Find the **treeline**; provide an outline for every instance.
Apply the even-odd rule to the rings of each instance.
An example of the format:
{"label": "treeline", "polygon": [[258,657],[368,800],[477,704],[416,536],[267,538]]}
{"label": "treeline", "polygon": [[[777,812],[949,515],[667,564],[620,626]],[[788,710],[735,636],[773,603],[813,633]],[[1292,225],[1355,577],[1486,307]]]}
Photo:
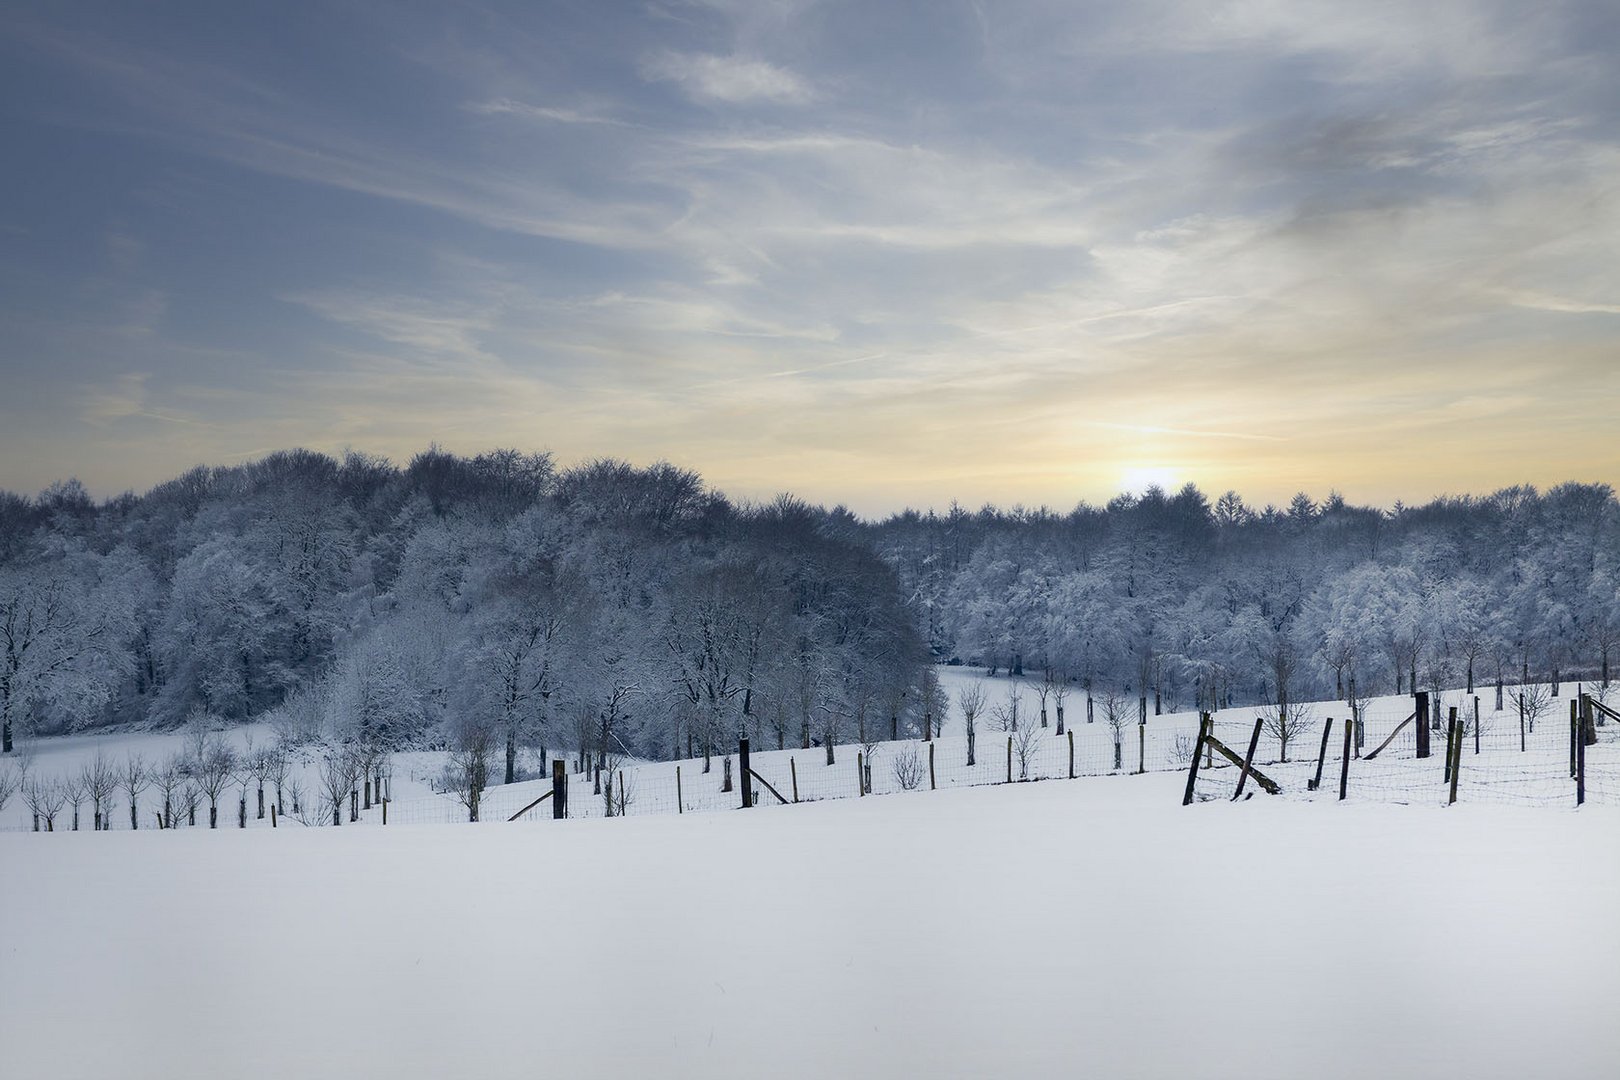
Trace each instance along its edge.
{"label": "treeline", "polygon": [[871,543],[898,572],[934,652],[1012,672],[1045,673],[1167,707],[1296,702],[1454,686],[1585,677],[1607,689],[1620,631],[1620,507],[1608,485],[1565,484],[1542,493],[1526,486],[1387,511],[1349,505],[1336,494],[1320,505],[1301,493],[1285,508],[1253,509],[1231,491],[1212,504],[1191,484],[1173,495],[1158,489],[1061,514],[1048,511],[904,513],[867,528]]}
{"label": "treeline", "polygon": [[559,472],[548,455],[502,451],[465,459],[431,448],[401,469],[377,457],[288,451],[236,468],[198,468],[149,492],[96,503],[75,481],[55,485],[34,499],[0,493],[0,711],[6,753],[19,735],[77,730],[124,722],[206,729],[249,719],[269,721],[282,735],[380,747],[493,747],[511,779],[522,746],[653,757],[705,754],[745,732],[780,746],[916,730],[941,708],[927,652],[895,572],[875,554],[852,518],[784,497],[764,505],[738,505],[707,489],[696,474],[664,464],[642,469],[606,459]]}

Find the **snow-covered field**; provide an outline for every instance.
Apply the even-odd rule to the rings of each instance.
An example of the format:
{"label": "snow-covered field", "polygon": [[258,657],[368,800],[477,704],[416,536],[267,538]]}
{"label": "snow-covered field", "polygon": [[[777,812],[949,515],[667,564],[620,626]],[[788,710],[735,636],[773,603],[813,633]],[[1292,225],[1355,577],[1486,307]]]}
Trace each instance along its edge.
{"label": "snow-covered field", "polygon": [[17,1077],[432,1076],[685,1076],[1596,1077],[1620,1071],[1620,922],[1620,811],[1314,804],[1281,799],[1179,807],[1180,776],[1152,774],[825,803],[774,814],[724,813],[575,822],[567,827],[333,829],[0,835],[0,1073]]}
{"label": "snow-covered field", "polygon": [[[1568,715],[1578,686],[1566,682],[1547,702],[1522,751],[1511,689],[1500,712],[1489,689],[1480,691],[1480,754],[1470,729],[1459,787],[1459,801],[1573,806],[1576,791],[1569,775]],[[1010,762],[1013,778],[1067,779],[1072,745],[1075,776],[1130,772],[1185,772],[1198,725],[1197,713],[1185,711],[1154,715],[1139,733],[1134,702],[1129,703],[1129,722],[1120,734],[1120,768],[1114,768],[1114,738],[1100,704],[1087,724],[1084,694],[1071,690],[1065,706],[1070,735],[1057,736],[1055,702],[1049,703],[1048,722]],[[1000,730],[992,711],[1017,694],[1024,726],[1039,725],[1040,707],[1033,679],[988,678],[975,669],[941,668],[942,681],[953,703],[933,750],[935,786],[941,788],[1002,784],[1009,775],[1008,733]],[[1410,696],[1386,696],[1364,703],[1365,745],[1353,753],[1348,789],[1352,801],[1440,803],[1448,797],[1443,775],[1444,734],[1432,734],[1433,757],[1417,761],[1411,724],[1375,761],[1362,760],[1413,711]],[[627,763],[623,781],[630,817],[736,808],[740,793],[725,788],[725,752],[737,749],[734,743],[719,748],[706,774],[701,760]],[[1293,798],[1336,799],[1346,706],[1340,701],[1309,705],[1311,721],[1293,740],[1285,763],[1275,737],[1264,735],[1255,762]],[[754,738],[752,768],[784,797],[811,801],[858,797],[856,762],[862,745],[840,744],[830,767],[822,748],[774,750],[774,737],[764,732]],[[34,775],[68,777],[83,769],[98,753],[117,766],[133,753],[155,763],[182,751],[187,741],[180,733],[128,733],[34,740],[29,746]],[[443,773],[447,754],[419,752],[394,755],[391,771],[390,824],[464,823],[468,813],[452,794],[435,794],[431,782]],[[1620,723],[1599,727],[1600,743],[1588,749],[1588,800],[1620,806]],[[912,758],[920,770],[916,783],[928,788],[928,747],[913,739],[874,744],[871,791],[882,796],[904,789],[895,766]],[[551,789],[547,780],[492,786],[483,796],[482,819],[499,824]],[[958,694],[976,682],[985,690],[974,764],[969,766]],[[1216,715],[1217,736],[1241,755],[1258,711],[1250,707],[1225,710]],[[574,774],[570,782],[569,817],[601,816],[605,809],[589,775]],[[1215,758],[1199,783],[1201,798],[1231,794],[1237,772]],[[319,799],[318,754],[307,748],[292,770],[307,802]],[[19,795],[0,811],[0,831],[31,828],[30,813]],[[1336,720],[1327,748],[1322,791],[1309,792],[1323,723]],[[274,736],[263,726],[248,726],[223,735],[239,750],[252,740],[263,746]],[[1441,695],[1440,708],[1471,719],[1474,699],[1457,690]],[[220,827],[234,829],[240,785],[232,785],[221,804]],[[150,788],[141,797],[141,828],[150,828],[161,800]],[[120,791],[113,799],[112,827],[128,829],[128,797]],[[543,803],[524,816],[529,822],[550,820],[550,803]],[[269,827],[256,817],[256,794],[249,794],[249,828]],[[761,809],[777,809],[777,798],[761,785]],[[382,824],[381,809],[361,813],[360,824]],[[58,831],[71,829],[71,808],[64,809],[55,823]],[[329,812],[305,815],[310,822],[329,823]],[[89,806],[81,808],[82,828],[90,828]]]}

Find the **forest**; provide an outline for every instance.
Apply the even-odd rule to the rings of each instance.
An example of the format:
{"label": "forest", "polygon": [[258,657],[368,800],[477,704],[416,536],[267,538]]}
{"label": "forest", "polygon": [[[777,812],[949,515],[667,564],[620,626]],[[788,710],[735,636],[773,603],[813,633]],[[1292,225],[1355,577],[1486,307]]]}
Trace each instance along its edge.
{"label": "forest", "polygon": [[74,480],[29,497],[0,492],[0,707],[5,753],[28,736],[128,725],[206,730],[255,719],[287,738],[410,748],[489,748],[512,780],[523,749],[656,758],[707,756],[742,732],[778,748],[900,737],[940,725],[949,706],[936,679],[937,663],[966,663],[1129,702],[1144,715],[1177,708],[1296,702],[1445,687],[1588,678],[1606,689],[1620,632],[1620,507],[1607,485],[1524,487],[1385,510],[1298,495],[1285,507],[1252,508],[1231,491],[1212,502],[1195,487],[1120,496],[1100,507],[899,513],[877,522],[784,495],[763,503],[733,502],[681,467],[598,460],[559,470],[550,455],[505,450],[464,458],[431,447],[402,468],[376,456],[285,451],[239,467],[199,467],[150,491],[97,502]]}

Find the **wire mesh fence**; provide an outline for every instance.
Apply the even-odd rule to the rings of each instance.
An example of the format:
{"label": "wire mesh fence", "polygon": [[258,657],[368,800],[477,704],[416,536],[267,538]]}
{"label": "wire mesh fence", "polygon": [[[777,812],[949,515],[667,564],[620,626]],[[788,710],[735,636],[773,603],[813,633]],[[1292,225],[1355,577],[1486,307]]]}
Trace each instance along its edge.
{"label": "wire mesh fence", "polygon": [[[1620,806],[1620,724],[1598,708],[1590,730],[1597,740],[1583,747],[1572,736],[1570,703],[1579,700],[1573,687],[1560,698],[1543,692],[1529,702],[1508,691],[1499,710],[1492,695],[1438,694],[1429,698],[1428,756],[1419,757],[1418,711],[1412,698],[1380,698],[1361,704],[1354,725],[1348,705],[1310,705],[1279,721],[1275,709],[1239,708],[1213,715],[1192,796],[1199,801],[1233,798],[1242,782],[1246,791],[1313,800],[1344,798],[1349,801],[1413,804],[1488,803],[1534,806],[1573,806],[1578,783],[1587,802]],[[944,789],[1136,773],[1188,772],[1201,739],[1198,714],[1156,715],[1141,725],[1133,713],[1127,723],[1080,722],[1060,731],[1029,718],[1016,730],[981,724],[970,737],[865,742],[827,747],[752,750],[747,777],[736,751],[676,762],[568,759],[562,816],[571,819],[697,813],[742,807],[745,778],[753,806],[765,810],[798,803]],[[187,803],[181,793],[141,792],[132,823],[128,797],[110,796],[99,809],[105,828],[234,828],[426,825],[552,821],[560,814],[550,777],[484,787],[481,791],[425,790],[426,771],[403,786],[417,793],[394,799],[392,778],[344,792],[322,791],[306,778],[266,789],[262,805],[256,785],[235,784],[221,791],[211,813],[206,797]],[[95,806],[60,794],[38,814],[13,815],[6,829],[67,831],[95,827]]]}

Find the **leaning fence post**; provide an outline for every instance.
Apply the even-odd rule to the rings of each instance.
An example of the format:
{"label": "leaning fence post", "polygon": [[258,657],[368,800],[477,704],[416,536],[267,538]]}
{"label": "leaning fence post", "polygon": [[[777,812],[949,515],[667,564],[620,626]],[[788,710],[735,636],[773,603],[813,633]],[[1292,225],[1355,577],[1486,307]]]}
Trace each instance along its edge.
{"label": "leaning fence post", "polygon": [[928,762],[929,770],[930,790],[936,790],[935,765],[935,747],[931,740],[928,746]]}
{"label": "leaning fence post", "polygon": [[566,762],[561,758],[554,758],[552,764],[552,806],[554,819],[562,819],[566,817],[567,790],[567,779]]}
{"label": "leaning fence post", "polygon": [[741,807],[746,809],[752,807],[752,788],[750,764],[750,752],[749,741],[745,736],[738,740],[738,771],[741,784]]}
{"label": "leaning fence post", "polygon": [[1257,748],[1264,721],[1257,717],[1248,749],[1246,753],[1238,784],[1232,800],[1237,801],[1242,795],[1252,764],[1252,760]]}
{"label": "leaning fence post", "polygon": [[1182,806],[1190,805],[1194,797],[1195,788],[1200,762],[1200,755],[1210,723],[1209,714],[1201,714],[1199,732],[1194,748]]}
{"label": "leaning fence post", "polygon": [[790,756],[790,771],[792,783],[792,788],[793,802],[798,804],[799,800],[796,767],[796,763],[794,758]]}
{"label": "leaning fence post", "polygon": [[681,769],[678,764],[675,769],[677,793],[677,810],[678,814],[684,813],[684,803],[682,789]]}
{"label": "leaning fence post", "polygon": [[1321,741],[1315,776],[1308,786],[1311,791],[1319,790],[1325,759],[1325,755],[1333,723],[1333,718],[1329,717],[1326,721]]}
{"label": "leaning fence post", "polygon": [[1352,750],[1353,739],[1351,726],[1347,724],[1344,735],[1344,748],[1341,763],[1341,771],[1339,791],[1339,800],[1344,801],[1347,796],[1347,790],[1349,766]]}

